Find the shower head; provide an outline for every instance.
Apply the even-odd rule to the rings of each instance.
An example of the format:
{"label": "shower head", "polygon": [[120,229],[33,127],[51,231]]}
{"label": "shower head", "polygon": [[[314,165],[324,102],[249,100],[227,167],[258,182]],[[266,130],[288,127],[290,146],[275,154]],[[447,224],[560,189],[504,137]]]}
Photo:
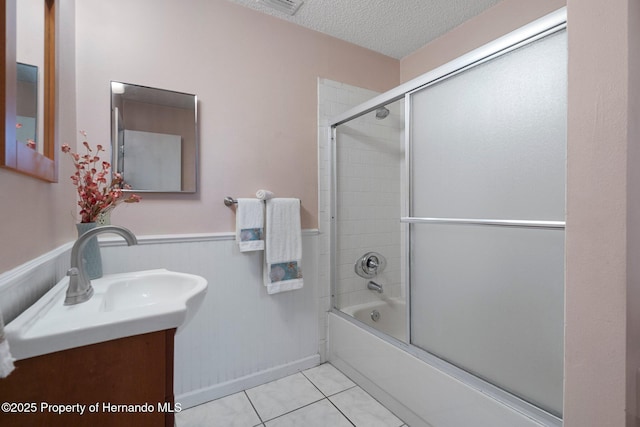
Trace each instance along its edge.
{"label": "shower head", "polygon": [[388,108],[384,107],[380,107],[375,111],[375,115],[376,119],[380,120],[384,119],[388,116],[390,112]]}

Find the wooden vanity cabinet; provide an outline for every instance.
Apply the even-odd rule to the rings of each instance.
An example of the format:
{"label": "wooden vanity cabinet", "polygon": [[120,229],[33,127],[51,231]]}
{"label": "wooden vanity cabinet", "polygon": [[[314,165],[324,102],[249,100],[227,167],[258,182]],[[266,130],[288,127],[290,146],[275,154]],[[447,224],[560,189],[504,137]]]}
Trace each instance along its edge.
{"label": "wooden vanity cabinet", "polygon": [[[8,402],[14,406],[7,412],[6,404],[0,412],[0,426],[9,426],[153,426],[174,427],[173,365],[175,328],[104,342],[43,355],[15,362],[16,368],[6,379],[0,379],[0,404]],[[52,411],[52,405],[76,405],[65,408],[76,412],[59,414]],[[77,413],[81,405],[85,405],[83,415]]]}

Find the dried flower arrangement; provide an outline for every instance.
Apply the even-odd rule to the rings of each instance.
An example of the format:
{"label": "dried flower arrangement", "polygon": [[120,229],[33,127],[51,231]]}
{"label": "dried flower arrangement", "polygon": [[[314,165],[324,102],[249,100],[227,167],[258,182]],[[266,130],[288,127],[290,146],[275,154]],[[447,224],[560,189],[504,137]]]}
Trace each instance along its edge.
{"label": "dried flower arrangement", "polygon": [[[86,149],[86,153],[82,155],[72,152],[68,143],[61,146],[62,151],[70,155],[74,161],[76,172],[70,177],[72,182],[77,188],[79,199],[78,203],[82,223],[96,222],[101,214],[109,212],[122,202],[127,203],[136,203],[142,200],[140,196],[133,194],[125,196],[124,189],[131,189],[124,181],[121,174],[114,172],[110,182],[106,179],[110,176],[111,164],[106,161],[102,161],[98,154],[105,151],[102,145],[97,145],[95,152],[85,139],[82,144]],[[86,131],[79,132],[86,138]]]}

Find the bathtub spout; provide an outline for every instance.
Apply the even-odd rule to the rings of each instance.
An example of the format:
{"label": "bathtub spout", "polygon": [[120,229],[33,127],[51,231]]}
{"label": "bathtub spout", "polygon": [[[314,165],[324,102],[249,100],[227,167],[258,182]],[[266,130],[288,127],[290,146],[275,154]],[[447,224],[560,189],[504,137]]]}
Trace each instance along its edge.
{"label": "bathtub spout", "polygon": [[383,289],[382,285],[380,285],[373,281],[369,281],[367,285],[367,288],[371,290],[375,291],[379,293],[383,293]]}

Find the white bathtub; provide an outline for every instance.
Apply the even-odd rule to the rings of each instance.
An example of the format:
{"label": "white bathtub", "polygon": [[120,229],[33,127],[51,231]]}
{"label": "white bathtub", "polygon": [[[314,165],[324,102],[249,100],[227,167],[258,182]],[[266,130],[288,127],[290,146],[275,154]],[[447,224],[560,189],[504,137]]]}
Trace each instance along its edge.
{"label": "white bathtub", "polygon": [[[538,422],[526,415],[494,399],[480,389],[466,384],[431,364],[419,359],[405,350],[372,334],[346,318],[329,312],[329,361],[408,424],[414,427],[540,427],[547,424]],[[372,310],[378,309],[381,313],[379,324],[384,318],[405,317],[393,315],[401,311],[400,305],[378,302],[351,307],[341,310],[353,315],[368,324],[375,323],[367,318]]]}
{"label": "white bathtub", "polygon": [[[404,341],[406,336],[406,304],[404,300],[399,298],[387,298],[382,300],[343,308],[341,311],[370,326],[399,340]],[[372,316],[375,310],[377,316]]]}

